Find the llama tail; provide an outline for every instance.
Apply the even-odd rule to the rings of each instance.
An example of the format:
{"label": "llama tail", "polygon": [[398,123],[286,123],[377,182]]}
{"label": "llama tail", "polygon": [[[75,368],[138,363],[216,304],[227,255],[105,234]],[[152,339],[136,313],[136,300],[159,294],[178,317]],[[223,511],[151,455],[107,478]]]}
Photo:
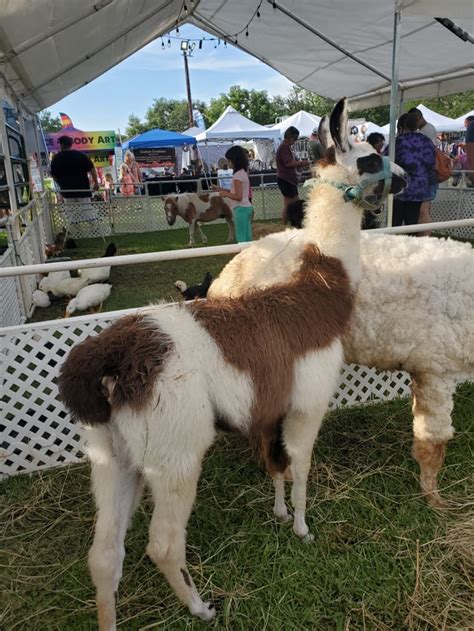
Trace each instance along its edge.
{"label": "llama tail", "polygon": [[163,368],[168,353],[172,346],[171,340],[153,323],[149,321],[142,315],[133,315],[122,318],[98,335],[87,339],[73,348],[69,354],[60,371],[58,383],[60,398],[75,418],[86,424],[95,425],[105,423],[110,420],[112,412],[126,405],[136,411],[144,408],[150,400],[157,376]]}

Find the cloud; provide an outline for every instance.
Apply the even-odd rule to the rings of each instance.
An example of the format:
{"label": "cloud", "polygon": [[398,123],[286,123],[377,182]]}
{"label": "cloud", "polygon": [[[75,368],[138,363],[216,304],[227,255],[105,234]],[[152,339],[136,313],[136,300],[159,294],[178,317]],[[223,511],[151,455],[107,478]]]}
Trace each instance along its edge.
{"label": "cloud", "polygon": [[266,90],[270,96],[278,96],[276,95],[286,96],[294,84],[285,77],[274,71],[274,75],[261,79],[260,77],[258,81],[246,79],[241,80],[240,82],[241,88],[250,89]]}

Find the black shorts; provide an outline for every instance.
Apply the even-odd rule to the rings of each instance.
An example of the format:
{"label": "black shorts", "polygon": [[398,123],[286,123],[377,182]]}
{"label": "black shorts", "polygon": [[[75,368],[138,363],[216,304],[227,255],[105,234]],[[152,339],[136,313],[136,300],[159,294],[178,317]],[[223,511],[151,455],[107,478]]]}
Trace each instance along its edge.
{"label": "black shorts", "polygon": [[283,196],[287,198],[294,198],[298,197],[298,189],[296,185],[280,178],[277,178],[277,184]]}

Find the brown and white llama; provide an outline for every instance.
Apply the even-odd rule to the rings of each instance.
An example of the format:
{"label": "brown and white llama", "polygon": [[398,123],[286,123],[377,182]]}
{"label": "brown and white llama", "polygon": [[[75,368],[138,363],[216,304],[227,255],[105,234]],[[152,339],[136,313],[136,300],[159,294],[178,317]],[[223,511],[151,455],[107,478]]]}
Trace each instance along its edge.
{"label": "brown and white llama", "polygon": [[235,240],[235,232],[232,211],[223,198],[217,193],[200,194],[194,193],[185,193],[177,195],[169,196],[164,199],[164,207],[167,221],[170,226],[174,225],[177,217],[180,216],[189,226],[189,241],[188,246],[195,246],[196,228],[199,232],[202,243],[207,243],[207,238],[203,232],[199,224],[214,221],[220,218],[224,218],[228,225],[228,235],[227,242],[230,243]]}
{"label": "brown and white llama", "polygon": [[[355,288],[360,276],[359,255],[361,208],[344,200],[344,193],[336,183],[358,184],[367,169],[383,168],[379,156],[354,152],[353,167],[347,152],[347,104],[345,99],[337,104],[331,116],[331,130],[336,146],[335,155],[349,166],[327,165],[325,179],[314,189],[309,211],[314,218],[297,272],[286,282],[263,291],[250,292],[237,299],[152,307],[117,321],[111,327],[73,348],[61,370],[59,384],[61,397],[75,418],[87,426],[87,450],[92,466],[92,483],[97,506],[95,534],[88,561],[96,589],[100,631],[115,630],[115,598],[122,572],[125,533],[145,482],[151,489],[155,506],[151,522],[147,554],[154,560],[181,601],[201,620],[210,620],[216,615],[212,604],[203,602],[187,570],[185,555],[185,529],[193,505],[203,457],[222,428],[246,434],[259,451],[275,485],[274,513],[283,520],[289,519],[285,498],[285,472],[293,479],[291,499],[294,510],[293,532],[303,539],[312,540],[305,518],[306,486],[313,445],[337,382],[343,358],[342,337],[349,323]],[[381,182],[369,186],[361,195],[381,195]]]}

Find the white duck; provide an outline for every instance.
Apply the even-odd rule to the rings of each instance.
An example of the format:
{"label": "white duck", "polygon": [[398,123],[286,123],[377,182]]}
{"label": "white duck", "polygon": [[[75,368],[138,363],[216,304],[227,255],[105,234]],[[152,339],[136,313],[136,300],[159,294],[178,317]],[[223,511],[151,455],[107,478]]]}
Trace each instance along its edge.
{"label": "white duck", "polygon": [[80,277],[75,278],[67,278],[59,281],[51,286],[50,292],[56,297],[58,298],[76,296],[80,290],[86,286],[89,282],[89,279],[84,279]]}
{"label": "white duck", "polygon": [[33,304],[37,307],[45,308],[49,306],[50,304],[50,299],[47,293],[43,291],[38,289],[33,292],[32,296],[32,300]]}
{"label": "white duck", "polygon": [[103,267],[80,269],[79,268],[78,273],[81,278],[88,280],[89,284],[102,282],[108,280],[110,276],[111,266],[103,266]]}
{"label": "white duck", "polygon": [[42,278],[39,284],[39,289],[43,292],[47,292],[52,290],[52,287],[60,281],[71,278],[70,271],[57,271],[55,272],[51,272],[46,276]]}
{"label": "white duck", "polygon": [[82,311],[89,309],[96,306],[102,307],[102,303],[108,298],[111,292],[112,285],[108,284],[94,284],[85,287],[79,291],[76,297],[70,300],[66,308],[66,317],[68,317],[77,310]]}
{"label": "white duck", "polygon": [[[109,279],[110,275],[111,267],[109,266],[102,266],[104,267],[93,268],[79,269],[77,274],[83,278],[89,279],[89,284],[103,282]],[[114,243],[110,243],[107,247],[104,254],[103,253],[103,258],[111,257],[115,255],[117,251],[117,247]]]}

